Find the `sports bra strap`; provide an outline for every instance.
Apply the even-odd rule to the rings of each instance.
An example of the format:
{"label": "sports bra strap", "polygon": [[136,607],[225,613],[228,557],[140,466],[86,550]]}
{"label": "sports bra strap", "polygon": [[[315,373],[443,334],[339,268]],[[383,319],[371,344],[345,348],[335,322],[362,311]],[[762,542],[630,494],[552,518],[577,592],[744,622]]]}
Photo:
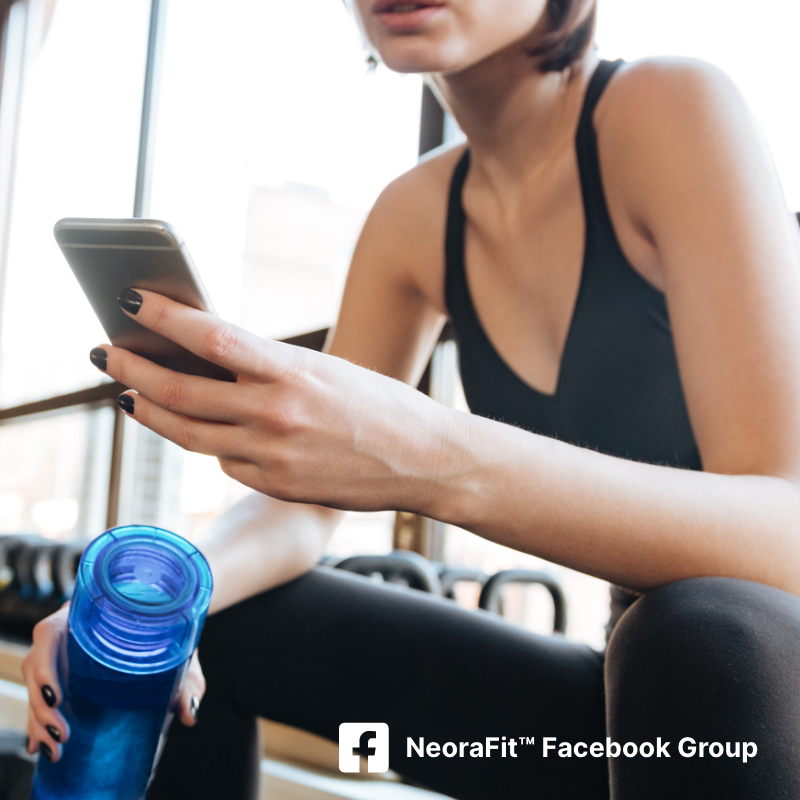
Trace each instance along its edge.
{"label": "sports bra strap", "polygon": [[451,316],[465,320],[466,324],[480,327],[469,292],[465,270],[465,216],[462,204],[462,190],[470,167],[470,150],[466,149],[455,170],[451,182],[449,197],[445,244],[446,267],[445,278],[446,304]]}
{"label": "sports bra strap", "polygon": [[586,247],[589,251],[597,245],[617,249],[618,245],[605,197],[599,159],[597,140],[593,117],[599,101],[612,77],[623,64],[622,59],[613,62],[601,61],[594,73],[587,88],[576,138],[576,147],[586,222]]}
{"label": "sports bra strap", "polygon": [[587,88],[584,100],[579,126],[579,139],[584,129],[593,129],[592,118],[597,105],[610,80],[619,68],[623,65],[624,61],[620,59],[613,62],[602,60],[596,68]]}

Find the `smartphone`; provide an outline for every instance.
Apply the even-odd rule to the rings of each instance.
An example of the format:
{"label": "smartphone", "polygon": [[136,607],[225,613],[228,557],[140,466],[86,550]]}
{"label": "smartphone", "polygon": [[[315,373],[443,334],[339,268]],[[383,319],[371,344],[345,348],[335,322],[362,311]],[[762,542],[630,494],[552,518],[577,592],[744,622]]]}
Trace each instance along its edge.
{"label": "smartphone", "polygon": [[128,350],[167,368],[183,373],[228,381],[236,381],[235,374],[196,355],[173,342],[145,328],[121,311],[117,298],[124,289],[135,287],[156,292],[191,307],[213,313],[213,307],[182,238],[171,224],[158,220],[140,219],[101,219],[65,218],[56,223],[53,235],[112,344]]}

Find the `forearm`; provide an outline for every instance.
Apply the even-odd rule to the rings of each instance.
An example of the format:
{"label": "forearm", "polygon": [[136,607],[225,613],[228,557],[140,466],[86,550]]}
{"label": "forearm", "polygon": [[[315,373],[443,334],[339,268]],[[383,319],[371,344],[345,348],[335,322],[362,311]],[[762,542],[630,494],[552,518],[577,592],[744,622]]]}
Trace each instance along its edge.
{"label": "forearm", "polygon": [[500,543],[637,590],[646,590],[680,579],[703,576],[722,576],[748,579],[800,594],[800,489],[787,479],[760,475],[725,475],[695,472],[628,461],[531,434],[509,426],[466,415],[458,423],[463,435],[451,438],[443,462],[449,490],[437,492],[428,509],[420,510]]}
{"label": "forearm", "polygon": [[210,614],[300,576],[313,567],[320,559],[328,540],[340,517],[339,512],[317,506],[288,503],[254,492],[227,510],[205,530],[196,543],[210,563],[215,584]]}

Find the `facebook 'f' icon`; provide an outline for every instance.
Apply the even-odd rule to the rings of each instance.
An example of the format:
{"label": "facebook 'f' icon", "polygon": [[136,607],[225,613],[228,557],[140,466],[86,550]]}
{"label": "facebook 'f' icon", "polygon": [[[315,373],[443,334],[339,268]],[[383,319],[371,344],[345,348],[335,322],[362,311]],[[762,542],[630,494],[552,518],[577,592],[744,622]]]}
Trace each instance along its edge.
{"label": "facebook 'f' icon", "polygon": [[358,773],[360,764],[359,756],[367,758],[367,768],[369,773],[383,773],[389,771],[389,729],[387,723],[342,723],[339,728],[339,768],[341,772],[350,773]]}

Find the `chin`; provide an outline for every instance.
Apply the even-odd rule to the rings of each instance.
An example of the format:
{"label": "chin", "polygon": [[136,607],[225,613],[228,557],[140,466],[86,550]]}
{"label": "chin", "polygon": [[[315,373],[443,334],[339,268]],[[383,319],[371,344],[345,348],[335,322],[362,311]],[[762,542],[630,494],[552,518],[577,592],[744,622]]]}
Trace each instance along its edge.
{"label": "chin", "polygon": [[413,41],[409,38],[406,42],[394,40],[390,46],[379,48],[380,61],[392,71],[405,74],[420,74],[448,72],[458,68],[440,46],[433,46],[428,42]]}

